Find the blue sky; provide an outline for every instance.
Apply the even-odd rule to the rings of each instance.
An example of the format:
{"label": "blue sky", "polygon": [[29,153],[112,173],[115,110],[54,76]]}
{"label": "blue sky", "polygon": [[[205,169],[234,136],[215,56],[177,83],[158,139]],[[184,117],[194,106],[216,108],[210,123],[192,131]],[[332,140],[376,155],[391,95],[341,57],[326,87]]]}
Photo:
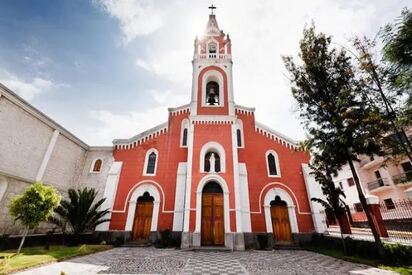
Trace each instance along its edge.
{"label": "blue sky", "polygon": [[[90,145],[110,145],[112,139],[129,137],[167,120],[167,107],[183,105],[190,101],[191,78],[191,61],[194,37],[202,33],[207,21],[209,1],[171,0],[47,0],[39,1],[0,1],[0,81]],[[281,57],[285,54],[295,55],[304,25],[314,20],[318,29],[334,36],[335,41],[348,46],[347,40],[357,34],[375,35],[381,25],[394,20],[408,1],[396,0],[354,0],[268,1],[221,0],[212,2],[218,7],[216,12],[220,28],[230,34],[233,44],[235,100],[237,104],[255,107],[258,120],[295,139],[303,139],[304,132],[298,121]]]}

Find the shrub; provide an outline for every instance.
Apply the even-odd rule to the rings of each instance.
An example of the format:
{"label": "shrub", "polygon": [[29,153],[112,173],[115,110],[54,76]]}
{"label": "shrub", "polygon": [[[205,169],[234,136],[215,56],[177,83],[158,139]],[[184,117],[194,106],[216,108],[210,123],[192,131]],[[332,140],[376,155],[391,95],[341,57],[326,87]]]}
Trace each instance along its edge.
{"label": "shrub", "polygon": [[7,234],[2,234],[0,237],[0,250],[4,250],[8,248],[9,240],[9,235]]}
{"label": "shrub", "polygon": [[411,265],[412,253],[412,248],[411,246],[407,246],[400,244],[384,244],[387,260],[391,263],[398,265]]}

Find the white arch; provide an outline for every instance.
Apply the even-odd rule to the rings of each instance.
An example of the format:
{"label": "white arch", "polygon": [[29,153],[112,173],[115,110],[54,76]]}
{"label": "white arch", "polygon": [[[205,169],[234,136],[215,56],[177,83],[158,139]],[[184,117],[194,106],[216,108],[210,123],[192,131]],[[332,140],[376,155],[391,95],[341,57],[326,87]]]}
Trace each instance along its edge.
{"label": "white arch", "polygon": [[267,192],[264,199],[264,205],[266,228],[268,233],[273,233],[270,205],[270,202],[276,198],[276,196],[279,196],[281,200],[285,201],[287,205],[288,211],[289,220],[292,233],[297,233],[299,232],[296,214],[295,208],[296,208],[295,204],[292,198],[286,190],[277,187],[274,187]]}
{"label": "white arch", "polygon": [[208,152],[213,150],[217,152],[219,154],[220,160],[220,172],[217,173],[225,173],[226,169],[226,164],[225,151],[222,145],[214,141],[212,141],[203,145],[200,151],[200,172],[206,172],[204,171],[205,163],[205,157]]}
{"label": "white arch", "polygon": [[[158,164],[159,154],[157,149],[153,148],[151,148],[146,152],[144,164],[143,169],[143,175],[146,176],[155,176],[156,174]],[[147,168],[149,156],[153,151],[156,155],[156,158],[154,172],[153,174],[148,174],[147,172]]]}
{"label": "white arch", "polygon": [[0,176],[0,202],[4,196],[8,186],[8,183],[5,177]]}
{"label": "white arch", "polygon": [[[265,155],[265,160],[267,169],[267,173],[268,177],[274,177],[276,178],[281,177],[281,172],[280,168],[278,155],[275,151],[271,149],[272,150],[268,150]],[[270,154],[272,154],[274,156],[275,160],[277,174],[275,175],[271,175],[270,172],[268,158],[269,153]]]}
{"label": "white arch", "polygon": [[[211,174],[203,177],[200,181],[197,188],[196,195],[196,216],[195,233],[201,233],[201,215],[202,211],[201,207],[202,203],[202,194],[204,186],[209,182],[214,181],[218,183],[221,187],[223,191],[224,203],[224,225],[225,233],[231,232],[230,227],[229,204],[229,190],[226,181],[220,176],[215,174]],[[200,246],[200,242],[198,245]]]}
{"label": "white arch", "polygon": [[[90,173],[100,173],[103,166],[103,162],[104,163],[102,158],[100,157],[98,157],[94,159],[93,160],[90,167]],[[94,167],[97,160],[101,160],[101,166],[99,171],[94,171]]]}
{"label": "white arch", "polygon": [[[210,70],[206,72],[205,72],[202,77],[202,94],[201,92],[202,100],[202,107],[212,107],[210,108],[217,107],[223,107],[224,105],[224,79],[222,73],[216,70]],[[213,81],[214,81],[218,83],[219,85],[219,104],[211,106],[212,105],[207,105],[206,98],[206,86],[208,82]]]}
{"label": "white arch", "polygon": [[128,210],[126,223],[125,227],[125,231],[133,231],[133,222],[134,222],[137,199],[141,196],[147,191],[154,199],[151,227],[151,231],[157,231],[158,218],[159,212],[159,208],[161,200],[161,197],[158,190],[154,184],[148,183],[143,183],[138,186],[133,192],[129,201],[129,206]]}
{"label": "white arch", "polygon": [[[189,120],[186,118],[182,120],[181,125],[181,129],[180,142],[180,146],[183,147],[187,147],[188,145],[189,124]],[[183,135],[184,129],[188,129],[187,130],[186,145],[183,145]]]}

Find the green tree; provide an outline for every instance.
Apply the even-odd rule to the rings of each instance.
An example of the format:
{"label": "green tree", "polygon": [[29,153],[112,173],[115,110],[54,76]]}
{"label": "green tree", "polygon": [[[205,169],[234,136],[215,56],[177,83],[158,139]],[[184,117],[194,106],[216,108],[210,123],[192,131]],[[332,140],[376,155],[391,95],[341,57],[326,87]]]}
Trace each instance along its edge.
{"label": "green tree", "polygon": [[368,210],[367,203],[353,162],[358,161],[358,155],[384,155],[381,138],[389,129],[388,123],[382,118],[379,108],[370,103],[365,86],[355,75],[353,65],[345,50],[331,47],[331,38],[322,33],[315,34],[315,26],[305,28],[300,45],[300,64],[296,63],[292,57],[288,56],[283,59],[291,77],[291,90],[294,97],[297,102],[300,115],[308,132],[309,143],[320,152],[327,154],[333,162],[333,166],[339,168],[348,162],[356,185],[360,202],[365,210],[369,225],[372,231],[380,255],[384,257],[384,249],[373,221],[372,215]]}
{"label": "green tree", "polygon": [[9,210],[15,221],[19,221],[25,228],[17,253],[19,255],[29,229],[32,229],[36,227],[42,222],[46,221],[53,214],[53,210],[59,205],[61,198],[56,189],[50,186],[45,185],[39,181],[27,187],[24,193],[13,198],[10,205]]}
{"label": "green tree", "polygon": [[105,197],[95,202],[97,194],[96,190],[92,188],[85,188],[81,190],[69,189],[68,192],[69,200],[63,200],[58,208],[54,209],[56,215],[51,218],[50,221],[61,227],[64,232],[70,232],[74,234],[76,243],[79,241],[80,234],[92,231],[94,230],[96,226],[102,223],[110,221],[110,219],[104,219],[104,216],[110,212],[108,209],[100,210],[99,209],[105,201]]}
{"label": "green tree", "polygon": [[402,92],[407,92],[410,100],[412,85],[412,11],[407,8],[404,8],[400,16],[395,23],[386,25],[381,32],[381,37],[384,43],[383,52],[384,61],[388,63],[388,71],[390,74],[391,80],[394,88],[398,88]]}
{"label": "green tree", "polygon": [[344,254],[348,254],[347,253],[345,242],[343,236],[344,227],[347,222],[346,215],[346,205],[343,198],[346,198],[344,191],[338,187],[336,187],[332,177],[337,175],[337,170],[333,166],[334,161],[324,154],[320,153],[321,154],[315,154],[312,159],[312,163],[309,165],[312,171],[311,173],[314,177],[316,181],[320,184],[323,195],[325,195],[325,199],[317,198],[311,198],[311,200],[320,203],[326,210],[333,214],[338,221],[340,229],[341,234],[341,238]]}

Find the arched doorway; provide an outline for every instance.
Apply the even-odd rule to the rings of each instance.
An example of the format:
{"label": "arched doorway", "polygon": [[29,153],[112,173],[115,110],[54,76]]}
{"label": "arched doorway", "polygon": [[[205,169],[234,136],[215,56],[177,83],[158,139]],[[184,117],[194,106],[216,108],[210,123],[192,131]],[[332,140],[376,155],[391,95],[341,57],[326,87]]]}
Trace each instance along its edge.
{"label": "arched doorway", "polygon": [[133,240],[146,240],[149,236],[151,228],[154,202],[153,204],[154,198],[147,192],[146,192],[137,199],[137,203],[135,212],[135,216],[133,224]]}
{"label": "arched doorway", "polygon": [[274,200],[270,202],[271,216],[274,238],[276,242],[292,242],[292,237],[290,224],[288,210],[287,203],[278,196],[276,196]]}
{"label": "arched doorway", "polygon": [[223,191],[221,187],[217,182],[211,181],[205,185],[202,191],[202,202],[201,233],[201,245],[224,245],[224,206]]}

